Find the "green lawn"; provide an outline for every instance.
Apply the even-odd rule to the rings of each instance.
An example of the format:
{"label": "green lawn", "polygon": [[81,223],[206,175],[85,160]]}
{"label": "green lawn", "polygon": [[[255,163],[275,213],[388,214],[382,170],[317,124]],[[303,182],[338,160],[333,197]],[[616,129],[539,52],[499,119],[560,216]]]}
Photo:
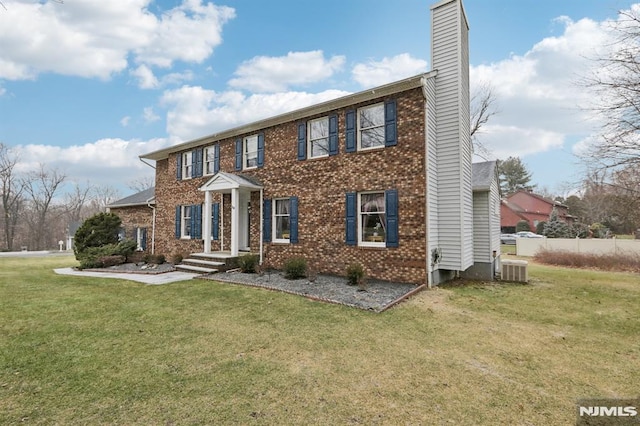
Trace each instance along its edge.
{"label": "green lawn", "polygon": [[531,265],[531,285],[470,284],[426,291],[381,315],[260,289],[196,280],[154,287],[126,281],[54,275],[51,268],[71,265],[71,258],[22,258],[0,258],[0,424],[389,424],[574,424],[576,399],[587,397],[637,397],[640,380],[640,279],[639,275],[592,272]]}

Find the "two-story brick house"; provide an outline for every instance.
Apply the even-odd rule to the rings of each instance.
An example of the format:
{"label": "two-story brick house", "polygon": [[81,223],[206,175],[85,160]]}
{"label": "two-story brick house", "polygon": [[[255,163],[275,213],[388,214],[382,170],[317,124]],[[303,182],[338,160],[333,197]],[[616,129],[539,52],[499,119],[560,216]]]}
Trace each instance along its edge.
{"label": "two-story brick house", "polygon": [[163,255],[201,253],[234,256],[246,251],[260,254],[261,261],[277,269],[290,257],[302,256],[319,272],[343,275],[347,265],[357,261],[365,266],[368,276],[386,280],[429,284],[441,282],[473,266],[473,211],[469,100],[468,23],[460,0],[444,0],[432,6],[432,57],[433,71],[396,82],[200,138],[140,156],[156,162],[156,204],[155,248]]}
{"label": "two-story brick house", "polygon": [[501,226],[502,232],[509,233],[515,233],[518,222],[523,221],[527,221],[531,230],[535,231],[539,223],[548,221],[552,211],[556,210],[561,221],[571,224],[574,222],[574,217],[570,214],[567,206],[557,201],[546,198],[527,190],[520,190],[503,198],[501,205]]}

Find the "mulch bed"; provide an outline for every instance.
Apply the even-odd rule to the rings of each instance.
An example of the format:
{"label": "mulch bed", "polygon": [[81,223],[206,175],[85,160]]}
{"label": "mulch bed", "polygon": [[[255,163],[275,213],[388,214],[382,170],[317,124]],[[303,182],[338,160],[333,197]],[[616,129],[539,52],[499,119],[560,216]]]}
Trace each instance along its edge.
{"label": "mulch bed", "polygon": [[404,283],[394,283],[385,281],[368,279],[366,291],[359,290],[357,286],[348,286],[346,278],[328,275],[320,275],[312,282],[305,278],[293,280],[288,279],[280,272],[273,272],[262,275],[237,272],[229,272],[206,275],[199,278],[216,281],[258,287],[303,296],[313,300],[344,305],[378,313],[386,310],[425,288],[425,285],[420,286]]}

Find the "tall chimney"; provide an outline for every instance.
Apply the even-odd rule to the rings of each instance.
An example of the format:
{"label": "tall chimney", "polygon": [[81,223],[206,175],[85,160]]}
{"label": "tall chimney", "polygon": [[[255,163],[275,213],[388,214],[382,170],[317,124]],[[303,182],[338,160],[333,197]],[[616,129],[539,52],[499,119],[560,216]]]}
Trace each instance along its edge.
{"label": "tall chimney", "polygon": [[441,260],[437,268],[454,271],[464,271],[473,264],[473,233],[472,152],[470,132],[469,54],[468,32],[469,28],[465,12],[461,0],[443,0],[431,6],[431,67],[438,72],[435,78],[435,108],[436,124],[435,128],[437,175],[437,206],[438,246],[441,252]]}

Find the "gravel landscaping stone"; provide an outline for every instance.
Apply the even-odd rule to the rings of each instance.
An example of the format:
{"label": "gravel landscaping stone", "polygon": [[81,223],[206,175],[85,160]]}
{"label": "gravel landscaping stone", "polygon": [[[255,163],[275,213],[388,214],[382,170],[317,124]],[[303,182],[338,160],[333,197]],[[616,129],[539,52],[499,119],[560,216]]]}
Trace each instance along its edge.
{"label": "gravel landscaping stone", "polygon": [[423,288],[412,284],[400,283],[394,283],[371,279],[367,280],[367,287],[365,291],[359,290],[357,286],[348,286],[346,278],[327,275],[318,275],[313,283],[306,279],[291,280],[284,277],[282,273],[278,272],[265,273],[264,275],[234,272],[207,275],[199,278],[222,282],[254,286],[299,295],[315,300],[339,304],[380,313],[385,310]]}

